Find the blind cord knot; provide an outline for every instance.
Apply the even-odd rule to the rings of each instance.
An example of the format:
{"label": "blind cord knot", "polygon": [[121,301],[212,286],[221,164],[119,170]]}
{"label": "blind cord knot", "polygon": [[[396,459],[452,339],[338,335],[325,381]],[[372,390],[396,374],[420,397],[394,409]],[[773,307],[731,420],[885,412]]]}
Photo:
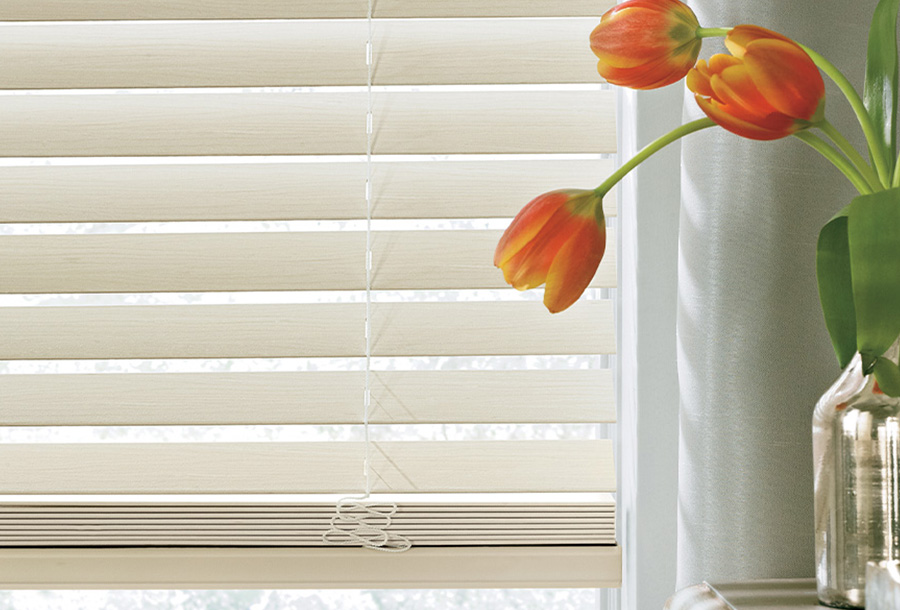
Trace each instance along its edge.
{"label": "blind cord knot", "polygon": [[368,501],[366,496],[358,498],[350,497],[339,499],[336,508],[336,515],[331,518],[330,529],[323,534],[323,542],[330,545],[345,546],[361,546],[365,548],[387,552],[404,552],[412,546],[410,540],[403,536],[388,531],[393,517],[398,511],[397,503]]}

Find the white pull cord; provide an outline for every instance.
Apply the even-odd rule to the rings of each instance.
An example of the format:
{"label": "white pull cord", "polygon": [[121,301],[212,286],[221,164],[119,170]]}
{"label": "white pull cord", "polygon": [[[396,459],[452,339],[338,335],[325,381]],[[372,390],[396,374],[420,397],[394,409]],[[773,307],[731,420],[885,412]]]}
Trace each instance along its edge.
{"label": "white pull cord", "polygon": [[404,552],[412,546],[411,541],[403,536],[387,531],[398,508],[395,503],[369,501],[371,490],[371,447],[369,423],[371,400],[371,298],[372,272],[371,227],[372,217],[372,175],[373,103],[372,89],[373,71],[373,22],[372,18],[373,0],[368,0],[367,18],[368,34],[366,49],[367,79],[366,154],[366,260],[365,357],[365,384],[363,421],[364,429],[364,459],[363,463],[365,490],[363,496],[342,498],[336,505],[336,514],[330,521],[330,529],[322,535],[326,544],[344,546],[356,546],[388,552]]}

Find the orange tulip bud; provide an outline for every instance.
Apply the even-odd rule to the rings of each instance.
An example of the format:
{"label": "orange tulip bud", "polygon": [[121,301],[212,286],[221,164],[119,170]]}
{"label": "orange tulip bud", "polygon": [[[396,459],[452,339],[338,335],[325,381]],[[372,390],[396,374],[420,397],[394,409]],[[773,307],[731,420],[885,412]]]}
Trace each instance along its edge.
{"label": "orange tulip bud", "polygon": [[695,63],[703,41],[697,36],[698,20],[687,5],[677,0],[629,0],[618,5],[604,14],[599,25],[594,29],[590,37],[591,47],[598,59],[598,72],[610,83],[636,89],[654,89],[676,82],[685,76]]}
{"label": "orange tulip bud", "polygon": [[688,73],[687,86],[695,95],[698,105],[711,119],[724,128],[743,137],[760,140],[772,140],[787,136],[820,121],[824,112],[824,83],[818,69],[804,50],[791,39],[757,26],[743,25],[732,29],[724,41],[732,55],[717,54],[711,57],[708,64],[702,60]]}
{"label": "orange tulip bud", "polygon": [[518,290],[526,290],[546,283],[543,303],[552,314],[563,311],[575,302],[589,285],[603,256],[606,243],[606,230],[602,207],[602,198],[593,191],[569,189],[549,192],[534,199],[521,210],[504,233],[495,251],[494,264],[503,270],[505,281]]}

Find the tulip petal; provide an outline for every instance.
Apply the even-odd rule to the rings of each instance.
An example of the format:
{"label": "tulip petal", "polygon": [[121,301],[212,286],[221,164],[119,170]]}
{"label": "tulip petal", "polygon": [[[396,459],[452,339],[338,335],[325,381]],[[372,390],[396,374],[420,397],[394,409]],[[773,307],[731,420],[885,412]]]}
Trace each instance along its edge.
{"label": "tulip petal", "polygon": [[711,87],[714,92],[713,98],[729,108],[729,110],[739,118],[752,121],[762,119],[777,111],[757,89],[746,67],[742,65],[737,65],[726,69],[719,74],[714,74],[711,79]]}
{"label": "tulip petal", "polygon": [[730,55],[722,54],[714,54],[709,61],[709,73],[719,73],[730,67],[742,65],[742,60]]}
{"label": "tulip petal", "polygon": [[695,93],[708,98],[713,96],[713,91],[710,84],[710,73],[707,64],[705,60],[699,60],[691,71],[687,74],[686,83],[688,89]]}
{"label": "tulip petal", "polygon": [[774,108],[791,117],[807,120],[814,115],[824,94],[824,82],[818,69],[808,55],[794,43],[777,40],[757,40],[748,45],[744,61],[756,86]]}
{"label": "tulip petal", "polygon": [[758,40],[778,40],[795,44],[790,38],[778,33],[759,26],[754,25],[744,24],[732,28],[726,37],[724,42],[727,49],[737,58],[743,58],[749,44]]}
{"label": "tulip petal", "polygon": [[584,218],[582,225],[559,250],[547,274],[544,304],[551,313],[561,312],[573,304],[589,285],[594,276],[605,251],[606,239],[605,226],[599,224],[593,219]]}
{"label": "tulip petal", "polygon": [[648,10],[629,6],[617,11],[614,18],[604,20],[592,31],[590,38],[592,51],[604,63],[614,68],[634,68],[668,55],[671,49],[678,45],[666,33],[670,27],[670,18],[664,13],[654,10]]}
{"label": "tulip petal", "polygon": [[598,63],[598,73],[611,84],[637,89],[653,89],[668,85],[676,82],[685,76],[693,66],[701,44],[699,39],[687,55],[675,56],[665,56],[644,65],[637,69],[618,69],[605,65],[602,61]]}
{"label": "tulip petal", "polygon": [[701,96],[694,95],[698,105],[705,114],[723,128],[737,135],[751,139],[760,140],[772,140],[785,137],[799,130],[801,126],[792,119],[779,113],[774,113],[766,118],[765,124],[756,124],[736,117],[724,109],[717,103]]}
{"label": "tulip petal", "polygon": [[502,266],[505,281],[518,290],[525,290],[537,287],[546,281],[547,274],[558,252],[571,236],[572,229],[570,225],[573,217],[566,209],[560,209],[555,213],[553,218],[545,225],[540,233]]}
{"label": "tulip petal", "polygon": [[502,266],[517,253],[537,235],[550,219],[564,204],[571,196],[572,191],[560,190],[543,194],[526,204],[513,220],[502,236],[495,251],[494,265],[498,267]]}

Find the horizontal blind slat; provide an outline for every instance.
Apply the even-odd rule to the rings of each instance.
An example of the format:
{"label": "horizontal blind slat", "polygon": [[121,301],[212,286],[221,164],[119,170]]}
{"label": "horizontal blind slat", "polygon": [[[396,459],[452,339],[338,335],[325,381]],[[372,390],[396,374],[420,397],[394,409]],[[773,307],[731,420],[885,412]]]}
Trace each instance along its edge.
{"label": "horizontal blind slat", "polygon": [[[4,0],[0,5],[0,20],[133,20],[156,19],[291,19],[366,18],[368,3],[364,0],[249,0],[145,0],[125,2],[121,0]],[[471,0],[379,0],[372,9],[375,18],[442,17],[599,16],[615,4],[614,0],[566,0],[549,3],[544,0],[494,0],[489,3]]]}
{"label": "horizontal blind slat", "polygon": [[[366,162],[354,162],[192,164],[0,167],[0,222],[10,223],[179,221],[216,220],[288,220],[357,219],[365,217]],[[539,160],[477,160],[380,162],[376,159],[372,166],[372,218],[463,218],[512,217],[536,194],[560,188],[593,188],[614,169],[612,160],[549,159]],[[604,210],[608,217],[616,214],[614,191],[604,199]]]}
{"label": "horizontal blind slat", "polygon": [[[363,335],[365,304],[237,305],[0,307],[0,360],[43,359],[353,357],[365,354]],[[549,316],[539,301],[520,302],[374,303],[372,307],[372,355],[377,356],[427,356],[615,353],[615,341],[611,302],[605,301],[582,301],[557,316]]]}
{"label": "horizontal blind slat", "polygon": [[204,549],[0,549],[0,586],[7,589],[83,588],[100,586],[106,588],[209,588],[214,589],[353,588],[406,587],[410,588],[617,587],[621,582],[621,547],[583,546],[428,548],[412,548],[406,552],[391,555],[387,561],[383,554],[357,548],[305,549],[230,549],[226,548]]}
{"label": "horizontal blind slat", "polygon": [[[0,293],[79,293],[315,290],[363,290],[366,286],[365,268],[366,237],[364,232],[312,232],[286,232],[177,234],[0,236]],[[375,231],[371,241],[373,257],[372,288],[377,290],[506,288],[502,272],[492,265],[493,253],[503,232],[491,230]],[[615,241],[610,230],[606,254],[590,286],[614,288],[616,280]]]}
{"label": "horizontal blind slat", "polygon": [[[34,426],[223,425],[362,424],[361,401],[365,385],[365,372],[326,372],[103,374],[0,375],[0,425]],[[611,370],[441,371],[371,371],[371,406],[369,419],[372,424],[506,423],[563,423],[616,421]]]}
{"label": "horizontal blind slat", "polygon": [[[312,86],[365,85],[367,81],[365,52],[368,29],[366,21],[336,21],[188,22],[25,24],[5,27],[0,42],[0,89],[23,89]],[[373,24],[374,85],[440,85],[552,83],[601,83],[587,41],[597,19],[451,20],[390,20]]]}
{"label": "horizontal blind slat", "polygon": [[[7,444],[0,446],[0,462],[18,465],[0,474],[0,493],[18,494],[91,493],[349,493],[362,489],[363,443],[328,442],[320,443],[218,443],[82,444],[54,445]],[[372,447],[371,458],[373,491],[412,492],[560,492],[615,491],[615,479],[611,441],[517,441],[375,442]]]}
{"label": "horizontal blind slat", "polygon": [[[212,93],[0,96],[0,113],[7,119],[0,123],[0,157],[82,156],[257,155],[300,155],[365,154],[366,97],[364,93]],[[610,153],[615,151],[614,94],[610,91],[485,91],[477,92],[379,92],[374,95],[374,154],[526,153]]]}

